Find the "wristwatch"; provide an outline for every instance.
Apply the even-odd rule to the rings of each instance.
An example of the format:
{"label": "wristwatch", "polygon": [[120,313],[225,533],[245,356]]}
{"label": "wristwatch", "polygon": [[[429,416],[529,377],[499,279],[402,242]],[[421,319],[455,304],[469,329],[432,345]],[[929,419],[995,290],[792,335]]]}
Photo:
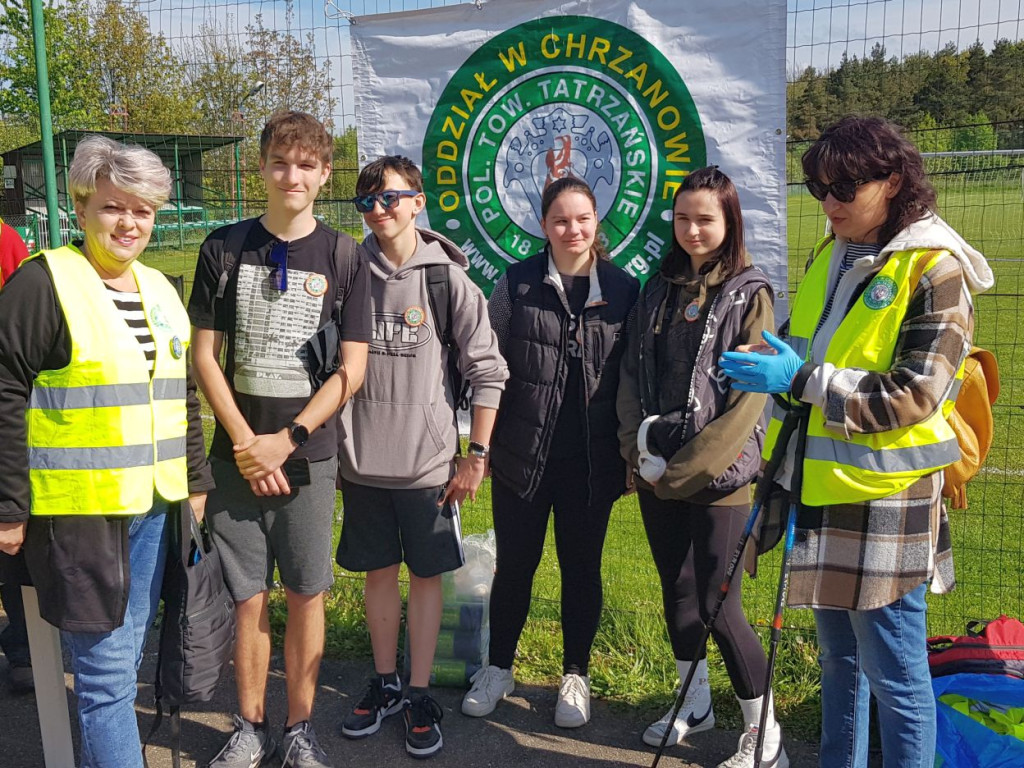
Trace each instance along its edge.
{"label": "wristwatch", "polygon": [[296,422],[293,422],[288,426],[290,439],[299,447],[303,446],[308,442],[309,436],[309,430],[304,426]]}
{"label": "wristwatch", "polygon": [[485,458],[489,455],[490,447],[475,441],[469,441],[467,449],[467,455],[480,458]]}

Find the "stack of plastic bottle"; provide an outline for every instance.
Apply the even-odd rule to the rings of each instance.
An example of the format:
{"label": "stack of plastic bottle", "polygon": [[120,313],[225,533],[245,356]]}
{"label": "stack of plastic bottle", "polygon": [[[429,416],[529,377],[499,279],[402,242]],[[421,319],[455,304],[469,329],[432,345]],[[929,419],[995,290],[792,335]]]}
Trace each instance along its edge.
{"label": "stack of plastic bottle", "polygon": [[[440,630],[429,684],[444,687],[468,687],[470,677],[488,662],[489,628],[489,604],[495,564],[495,546],[493,529],[484,534],[475,534],[464,537],[465,564],[456,571],[442,574],[443,605]],[[409,675],[408,634],[406,638],[405,671]]]}

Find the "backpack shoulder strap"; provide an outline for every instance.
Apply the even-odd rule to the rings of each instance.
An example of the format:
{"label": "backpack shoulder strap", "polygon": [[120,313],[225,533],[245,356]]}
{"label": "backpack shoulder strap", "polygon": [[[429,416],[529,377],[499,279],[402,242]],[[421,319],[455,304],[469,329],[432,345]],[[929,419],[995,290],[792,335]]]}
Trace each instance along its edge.
{"label": "backpack shoulder strap", "polygon": [[830,234],[817,243],[812,249],[805,263],[805,272],[824,250],[825,248],[833,243],[835,239],[835,235],[831,233]]}
{"label": "backpack shoulder strap", "polygon": [[346,290],[353,272],[359,266],[357,262],[359,257],[354,239],[345,237],[342,233],[338,231],[335,245],[334,254],[335,266],[338,279],[336,290],[333,317],[334,321],[340,326],[343,306],[346,299]]}
{"label": "backpack shoulder strap", "polygon": [[436,264],[426,267],[426,275],[430,310],[435,320],[436,330],[443,345],[450,349],[452,344],[451,321],[450,275],[447,265]]}
{"label": "backpack shoulder strap", "polygon": [[181,761],[180,757],[181,747],[180,707],[176,705],[170,708],[169,720],[171,731],[171,740],[172,768],[181,768]]}
{"label": "backpack shoulder strap", "polygon": [[977,361],[984,375],[990,404],[995,403],[998,397],[1001,388],[998,366],[995,356],[991,351],[980,347],[975,346],[971,348],[969,355]]}
{"label": "backpack shoulder strap", "polygon": [[216,298],[220,299],[224,298],[228,281],[236,263],[239,259],[247,237],[256,220],[251,218],[238,222],[230,227],[225,238],[222,253],[222,272],[219,278],[217,287]]}
{"label": "backpack shoulder strap", "polygon": [[160,696],[157,696],[155,704],[156,713],[151,727],[142,744],[142,753],[144,768],[149,768],[148,758],[146,752],[148,746],[153,737],[161,726],[164,715],[162,700]]}

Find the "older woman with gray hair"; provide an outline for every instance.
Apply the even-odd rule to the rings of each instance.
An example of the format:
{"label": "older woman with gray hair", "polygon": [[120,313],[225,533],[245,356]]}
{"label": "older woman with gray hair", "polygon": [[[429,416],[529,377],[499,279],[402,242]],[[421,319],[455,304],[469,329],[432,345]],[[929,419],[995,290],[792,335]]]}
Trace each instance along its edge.
{"label": "older woman with gray hair", "polygon": [[68,180],[83,241],[30,257],[0,294],[0,467],[0,550],[12,556],[23,549],[44,619],[65,631],[72,659],[81,731],[81,767],[141,768],[143,764],[134,705],[137,672],[146,633],[158,606],[167,548],[167,513],[170,505],[188,498],[200,517],[213,481],[205,457],[198,399],[187,364],[189,321],[175,285],[159,272],[137,262],[151,238],[156,212],[169,198],[172,178],[158,157],[148,150],[92,135],[77,145]]}

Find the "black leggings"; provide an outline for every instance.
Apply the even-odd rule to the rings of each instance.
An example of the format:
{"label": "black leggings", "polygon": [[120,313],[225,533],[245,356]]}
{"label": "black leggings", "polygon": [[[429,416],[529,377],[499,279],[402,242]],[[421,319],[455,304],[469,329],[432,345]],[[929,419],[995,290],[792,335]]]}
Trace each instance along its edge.
{"label": "black leggings", "polygon": [[[697,642],[717,598],[721,584],[749,513],[748,506],[708,506],[658,498],[651,492],[639,489],[638,496],[644,525],[661,583],[666,622],[675,658],[692,662],[698,652]],[[740,589],[743,568],[737,568],[729,592],[711,632],[722,655],[735,692],[739,698],[749,700],[763,695],[766,670],[766,657],[761,643],[743,613]]]}
{"label": "black leggings", "polygon": [[601,560],[612,500],[588,505],[586,457],[577,459],[549,460],[539,487],[531,502],[524,500],[497,479],[492,479],[492,500],[497,549],[497,564],[490,603],[490,664],[506,669],[511,668],[519,638],[528,616],[534,575],[542,556],[549,514],[554,509],[555,542],[561,577],[561,617],[563,644],[563,674],[574,671],[587,675],[590,652],[598,627],[602,605]]}

